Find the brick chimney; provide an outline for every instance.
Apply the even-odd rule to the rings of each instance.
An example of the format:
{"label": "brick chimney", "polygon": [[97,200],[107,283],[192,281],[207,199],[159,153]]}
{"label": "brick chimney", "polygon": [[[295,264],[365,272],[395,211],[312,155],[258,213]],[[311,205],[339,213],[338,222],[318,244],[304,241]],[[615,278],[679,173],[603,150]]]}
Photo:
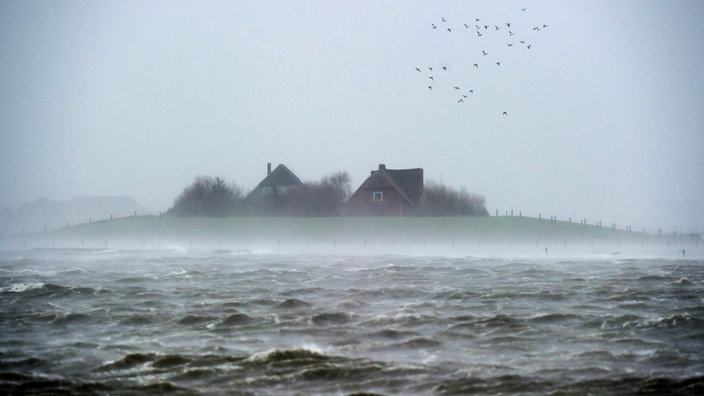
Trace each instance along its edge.
{"label": "brick chimney", "polygon": [[384,164],[379,164],[379,168],[378,170],[382,172],[385,171],[386,171],[386,165]]}
{"label": "brick chimney", "polygon": [[272,169],[271,168],[271,163],[269,163],[271,162],[267,163],[267,176],[271,174]]}

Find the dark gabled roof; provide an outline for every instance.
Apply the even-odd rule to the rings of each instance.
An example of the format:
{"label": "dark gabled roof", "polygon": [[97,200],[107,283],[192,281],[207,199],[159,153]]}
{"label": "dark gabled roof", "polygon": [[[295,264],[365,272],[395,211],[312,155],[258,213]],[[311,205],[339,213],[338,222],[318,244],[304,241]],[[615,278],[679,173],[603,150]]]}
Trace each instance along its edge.
{"label": "dark gabled roof", "polygon": [[374,171],[374,173],[379,173],[388,175],[395,183],[399,191],[406,195],[410,202],[416,205],[420,203],[423,192],[423,169],[419,168],[415,168],[413,169],[405,169],[399,170],[387,169]]}
{"label": "dark gabled roof", "polygon": [[283,164],[280,164],[258,184],[257,188],[265,186],[294,186],[303,184],[300,179]]}
{"label": "dark gabled roof", "polygon": [[388,169],[380,167],[380,169],[372,171],[370,176],[364,181],[358,190],[364,190],[386,188],[392,188],[398,192],[407,202],[413,205],[419,205],[423,192],[423,169],[421,168],[396,170],[392,169]]}
{"label": "dark gabled roof", "polygon": [[304,185],[299,178],[284,165],[280,164],[272,171],[247,195],[247,199],[251,199],[254,197],[261,197],[265,193],[264,189],[269,186],[279,193],[281,188],[286,188],[294,186]]}

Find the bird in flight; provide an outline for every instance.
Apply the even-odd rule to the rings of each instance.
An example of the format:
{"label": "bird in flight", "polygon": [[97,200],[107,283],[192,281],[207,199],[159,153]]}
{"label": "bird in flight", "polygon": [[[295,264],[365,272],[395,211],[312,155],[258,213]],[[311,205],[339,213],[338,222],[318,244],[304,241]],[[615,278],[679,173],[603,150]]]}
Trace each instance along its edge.
{"label": "bird in flight", "polygon": [[512,47],[514,45],[511,43],[507,43],[508,48],[509,47]]}
{"label": "bird in flight", "polygon": [[528,47],[526,48],[530,49],[532,45],[530,44],[526,46]]}
{"label": "bird in flight", "polygon": [[432,67],[428,67],[428,68],[431,72],[433,69]]}
{"label": "bird in flight", "polygon": [[522,11],[525,12],[526,10],[526,8],[522,8]]}
{"label": "bird in flight", "polygon": [[502,114],[502,115],[507,116],[507,112],[505,110]]}
{"label": "bird in flight", "polygon": [[496,62],[497,66],[500,66],[500,62]]}
{"label": "bird in flight", "polygon": [[447,68],[448,67],[444,66],[442,67],[445,72],[447,69]]}
{"label": "bird in flight", "polygon": [[477,68],[478,68],[478,63],[474,63],[473,66]]}
{"label": "bird in flight", "polygon": [[451,28],[447,28],[447,31],[450,32],[451,32]]}
{"label": "bird in flight", "polygon": [[482,35],[483,34],[479,31],[477,31],[477,34],[480,38]]}
{"label": "bird in flight", "polygon": [[428,86],[428,89],[432,91],[432,86]]}
{"label": "bird in flight", "polygon": [[456,90],[460,90],[460,87],[456,86],[452,87]]}
{"label": "bird in flight", "polygon": [[509,27],[511,27],[511,23],[509,22],[506,23],[507,27],[511,28]]}
{"label": "bird in flight", "polygon": [[417,67],[414,68],[419,72],[421,72],[421,69]]}
{"label": "bird in flight", "polygon": [[476,18],[475,21],[478,22],[482,19],[479,18]]}
{"label": "bird in flight", "polygon": [[434,81],[434,77],[432,76],[427,77],[432,80],[430,81]]}
{"label": "bird in flight", "polygon": [[442,22],[446,22],[446,19],[443,17],[441,17]]}
{"label": "bird in flight", "polygon": [[482,52],[484,56],[488,55],[488,53],[486,51],[482,50]]}
{"label": "bird in flight", "polygon": [[437,26],[434,24],[430,24],[432,25],[432,29],[437,29]]}
{"label": "bird in flight", "polygon": [[459,103],[465,102],[462,100],[464,99],[459,99],[458,102]]}

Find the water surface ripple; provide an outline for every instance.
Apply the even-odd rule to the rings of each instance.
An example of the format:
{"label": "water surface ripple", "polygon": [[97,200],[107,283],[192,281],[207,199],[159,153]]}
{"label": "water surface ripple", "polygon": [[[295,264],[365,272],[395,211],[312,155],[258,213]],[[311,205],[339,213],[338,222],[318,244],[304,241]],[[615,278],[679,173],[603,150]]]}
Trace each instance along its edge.
{"label": "water surface ripple", "polygon": [[10,394],[254,394],[538,394],[704,394],[704,260],[590,258],[569,260],[450,257],[249,254],[226,251],[183,251],[51,249],[0,253],[0,387]]}

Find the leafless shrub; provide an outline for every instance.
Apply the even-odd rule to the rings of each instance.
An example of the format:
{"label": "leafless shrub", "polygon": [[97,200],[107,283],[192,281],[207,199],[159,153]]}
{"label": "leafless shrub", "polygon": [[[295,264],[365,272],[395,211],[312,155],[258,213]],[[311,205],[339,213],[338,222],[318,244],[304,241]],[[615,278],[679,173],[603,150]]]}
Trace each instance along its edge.
{"label": "leafless shrub", "polygon": [[422,203],[418,210],[418,214],[422,216],[488,216],[488,212],[485,206],[485,200],[483,196],[470,193],[464,188],[459,191],[443,184],[429,181],[425,183]]}
{"label": "leafless shrub", "polygon": [[230,216],[241,214],[244,208],[242,190],[235,183],[229,184],[219,177],[199,176],[194,179],[193,183],[186,187],[176,199],[172,208],[167,211],[167,214],[179,217],[211,217]]}
{"label": "leafless shrub", "polygon": [[341,215],[343,211],[345,203],[351,194],[350,179],[349,174],[345,171],[332,174],[323,178],[318,182],[310,182],[296,188],[288,192],[283,205],[283,209],[284,214],[292,216],[323,216],[328,217]]}

